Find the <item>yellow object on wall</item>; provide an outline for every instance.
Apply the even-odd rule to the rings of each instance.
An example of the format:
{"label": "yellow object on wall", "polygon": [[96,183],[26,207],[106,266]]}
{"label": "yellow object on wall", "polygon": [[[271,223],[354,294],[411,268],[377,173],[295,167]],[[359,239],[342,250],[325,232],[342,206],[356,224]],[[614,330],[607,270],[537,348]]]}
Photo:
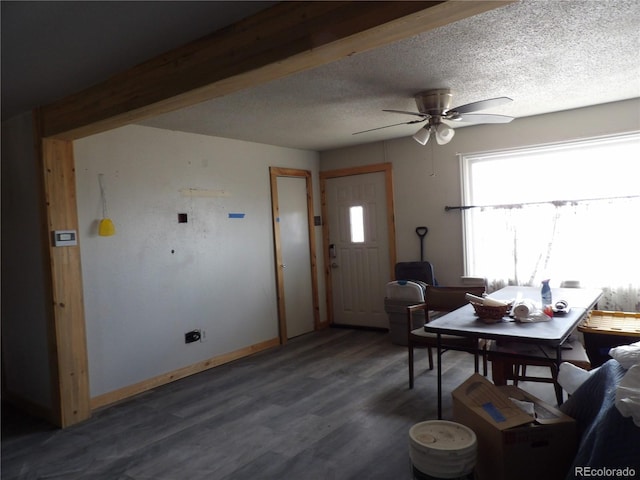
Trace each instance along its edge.
{"label": "yellow object on wall", "polygon": [[98,231],[99,236],[113,236],[116,232],[115,227],[112,220],[109,218],[104,218],[100,221]]}
{"label": "yellow object on wall", "polygon": [[111,236],[116,233],[115,226],[112,220],[108,218],[107,211],[107,207],[105,191],[103,181],[103,174],[98,175],[102,205],[102,209],[103,217],[99,223],[98,232],[99,236]]}

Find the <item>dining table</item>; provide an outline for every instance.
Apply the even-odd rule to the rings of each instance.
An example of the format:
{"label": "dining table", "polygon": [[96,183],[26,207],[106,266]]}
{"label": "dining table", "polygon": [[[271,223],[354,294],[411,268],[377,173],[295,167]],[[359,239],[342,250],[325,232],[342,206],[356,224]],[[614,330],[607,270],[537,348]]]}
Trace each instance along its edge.
{"label": "dining table", "polygon": [[[531,343],[555,349],[557,366],[562,362],[562,346],[576,328],[596,305],[602,294],[602,290],[591,288],[551,288],[553,303],[564,301],[567,307],[563,313],[554,314],[549,321],[518,321],[507,313],[502,319],[487,321],[478,317],[472,305],[467,304],[426,324],[423,330],[436,334],[437,340],[437,385],[438,419],[442,419],[442,335],[451,335],[497,341]],[[539,288],[523,286],[508,286],[486,295],[490,298],[516,304],[522,300],[529,300],[541,304],[541,292]]]}

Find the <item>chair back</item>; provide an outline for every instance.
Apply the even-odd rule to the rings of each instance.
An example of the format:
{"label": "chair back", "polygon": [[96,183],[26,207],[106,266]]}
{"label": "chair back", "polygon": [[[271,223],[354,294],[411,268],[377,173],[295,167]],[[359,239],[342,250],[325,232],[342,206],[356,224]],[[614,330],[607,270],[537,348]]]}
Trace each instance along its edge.
{"label": "chair back", "polygon": [[428,285],[425,294],[426,311],[450,312],[469,303],[465,296],[467,292],[480,297],[485,291],[485,286],[434,286]]}
{"label": "chair back", "polygon": [[486,288],[487,283],[487,279],[482,277],[461,276],[460,281],[461,279],[461,285],[468,286],[485,286]]}
{"label": "chair back", "polygon": [[395,278],[398,280],[404,280],[421,281],[429,285],[434,285],[435,283],[434,271],[431,263],[427,261],[416,262],[400,262],[395,264]]}

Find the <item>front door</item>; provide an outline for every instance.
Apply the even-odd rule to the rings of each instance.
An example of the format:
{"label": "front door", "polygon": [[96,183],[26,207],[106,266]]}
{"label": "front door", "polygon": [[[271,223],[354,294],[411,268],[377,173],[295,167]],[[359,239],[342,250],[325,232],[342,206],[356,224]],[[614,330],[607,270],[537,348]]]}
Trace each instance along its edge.
{"label": "front door", "polygon": [[385,284],[391,280],[391,265],[395,258],[395,248],[393,223],[392,202],[386,195],[390,188],[390,169],[366,173],[355,173],[324,179],[324,189],[328,230],[327,260],[333,323],[346,325],[388,328],[388,317],[384,310]]}

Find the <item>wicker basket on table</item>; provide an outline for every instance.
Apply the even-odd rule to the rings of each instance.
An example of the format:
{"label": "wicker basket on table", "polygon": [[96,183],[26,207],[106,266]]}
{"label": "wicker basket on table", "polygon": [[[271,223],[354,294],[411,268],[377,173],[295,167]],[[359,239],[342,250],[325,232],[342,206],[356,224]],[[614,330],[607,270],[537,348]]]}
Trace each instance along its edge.
{"label": "wicker basket on table", "polygon": [[472,301],[470,302],[474,309],[476,314],[483,322],[488,323],[496,323],[502,319],[506,315],[507,315],[512,305],[510,304],[502,306],[488,306]]}

